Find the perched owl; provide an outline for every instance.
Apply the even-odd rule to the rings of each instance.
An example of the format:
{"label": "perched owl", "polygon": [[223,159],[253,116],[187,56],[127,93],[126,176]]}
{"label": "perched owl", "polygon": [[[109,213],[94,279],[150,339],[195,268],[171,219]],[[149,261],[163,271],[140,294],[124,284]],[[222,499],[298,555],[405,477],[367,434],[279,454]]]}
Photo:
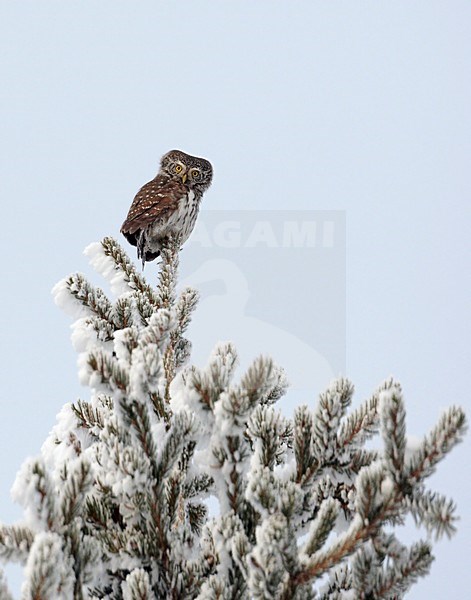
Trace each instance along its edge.
{"label": "perched owl", "polygon": [[142,259],[142,265],[158,257],[167,237],[171,234],[179,234],[182,244],[186,241],[194,228],[202,196],[212,182],[212,166],[207,160],[189,155],[179,150],[172,150],[162,157],[159,171],[155,178],[140,189],[134,199],[126,219],[121,227],[121,231],[129,242],[137,248],[137,256]]}

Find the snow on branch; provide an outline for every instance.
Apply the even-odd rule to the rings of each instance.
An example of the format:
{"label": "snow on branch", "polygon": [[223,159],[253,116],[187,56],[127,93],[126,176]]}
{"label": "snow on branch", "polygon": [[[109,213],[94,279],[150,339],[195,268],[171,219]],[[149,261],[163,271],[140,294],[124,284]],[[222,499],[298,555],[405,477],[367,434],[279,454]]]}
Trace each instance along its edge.
{"label": "snow on branch", "polygon": [[13,600],[13,596],[11,594],[9,590],[6,582],[4,579],[4,575],[2,570],[0,568],[0,598],[2,598],[2,600]]}
{"label": "snow on branch", "polygon": [[437,464],[453,447],[461,441],[467,428],[466,419],[464,412],[460,407],[452,406],[442,415],[436,427],[425,437],[420,446],[412,455],[406,467],[406,475],[411,484],[420,481],[429,476],[434,472]]}
{"label": "snow on branch", "polygon": [[10,526],[0,525],[0,558],[3,560],[8,560],[14,562],[19,562],[24,563],[31,548],[34,538],[34,534],[31,529],[25,526],[19,525]]}

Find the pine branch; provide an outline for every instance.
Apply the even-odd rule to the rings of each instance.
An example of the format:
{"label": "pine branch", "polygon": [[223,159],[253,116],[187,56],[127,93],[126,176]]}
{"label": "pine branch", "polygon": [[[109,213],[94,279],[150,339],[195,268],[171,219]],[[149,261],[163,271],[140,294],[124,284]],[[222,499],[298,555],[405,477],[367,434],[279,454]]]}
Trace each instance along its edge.
{"label": "pine branch", "polygon": [[179,236],[168,237],[166,245],[162,248],[161,252],[162,262],[160,267],[159,278],[157,289],[157,296],[159,307],[168,308],[174,305],[176,298],[176,285],[179,262],[179,249],[181,244]]}
{"label": "pine branch", "polygon": [[154,312],[148,321],[148,325],[140,332],[138,345],[144,347],[150,344],[155,344],[160,352],[164,351],[165,348],[171,338],[171,334],[176,330],[176,319],[173,312],[168,309],[160,309]]}
{"label": "pine branch", "polygon": [[34,539],[34,535],[30,528],[19,525],[10,526],[0,525],[0,558],[3,560],[9,560],[15,562],[19,562],[24,564],[28,556]]}
{"label": "pine branch", "polygon": [[165,479],[173,468],[180,457],[184,447],[188,442],[195,430],[195,423],[193,417],[187,413],[181,412],[173,416],[172,421],[172,427],[165,440],[161,450],[157,467],[156,480],[159,483]]}
{"label": "pine branch", "polygon": [[[252,469],[248,482],[245,497],[258,512],[264,518],[275,513],[280,513],[285,517],[290,520],[290,524],[293,528],[297,528],[297,522],[303,505],[304,497],[303,491],[299,485],[292,481],[285,481],[276,476],[274,472],[267,467],[256,469]],[[257,525],[259,520],[257,517]]]}
{"label": "pine branch", "polygon": [[[430,570],[431,564],[434,559],[431,553],[431,549],[430,545],[424,542],[418,542],[412,546],[403,559],[394,563],[385,571],[380,570],[376,575],[376,581],[370,592],[370,598],[389,600],[395,594],[403,594],[421,577],[425,576]],[[361,591],[365,588],[361,588],[357,591]]]}
{"label": "pine branch", "polygon": [[199,298],[199,293],[195,290],[187,286],[181,293],[175,306],[180,335],[182,335],[186,330],[191,320],[191,317],[197,305]]}
{"label": "pine branch", "polygon": [[394,533],[387,533],[381,528],[372,538],[370,543],[366,546],[370,549],[375,552],[381,565],[386,559],[391,559],[397,561],[399,561],[403,559],[407,551],[407,547],[398,540]]}
{"label": "pine branch", "polygon": [[139,399],[140,402],[145,402],[151,393],[160,395],[165,392],[163,389],[167,382],[165,379],[165,363],[163,360],[157,344],[143,342],[132,352],[131,363],[128,372],[129,380],[128,393],[131,398]]}
{"label": "pine branch", "polygon": [[311,525],[308,538],[301,551],[309,557],[322,548],[326,541],[335,524],[339,510],[339,502],[332,498],[328,498],[322,502],[322,503],[315,519]]}
{"label": "pine branch", "polygon": [[159,306],[156,295],[153,290],[146,282],[143,276],[139,274],[135,267],[121,247],[112,237],[105,237],[101,243],[104,254],[113,260],[117,268],[123,273],[124,277],[130,288],[139,292],[144,295],[153,306]]}
{"label": "pine branch", "polygon": [[247,425],[247,435],[251,440],[255,455],[260,465],[268,468],[273,469],[275,465],[281,464],[287,448],[291,446],[293,433],[291,424],[272,408],[266,405],[259,405],[253,411]]}
{"label": "pine branch", "polygon": [[104,494],[100,498],[94,497],[87,497],[85,501],[84,519],[97,530],[106,530],[109,528],[112,521],[112,517],[113,507]]}
{"label": "pine branch", "polygon": [[287,520],[282,514],[275,514],[266,518],[257,530],[257,543],[247,560],[250,567],[249,579],[248,583],[252,598],[256,599],[269,598],[293,598],[292,577],[297,571],[299,566],[295,537],[291,531]]}
{"label": "pine branch", "polygon": [[328,549],[319,551],[304,563],[302,571],[295,578],[295,584],[304,584],[317,578],[353,553],[361,543],[374,535],[384,521],[397,513],[401,503],[401,494],[394,486],[393,482],[387,479],[385,468],[381,465],[373,465],[361,471],[357,479],[357,488],[356,509],[358,514],[353,520],[347,531],[336,539]]}
{"label": "pine branch", "polygon": [[87,282],[83,275],[78,273],[69,276],[65,281],[65,285],[71,295],[81,305],[100,318],[112,324],[113,306],[100,288],[95,288]]}
{"label": "pine branch", "polygon": [[[140,323],[145,326],[152,315],[153,315],[155,310],[155,306],[148,296],[136,289],[133,293],[134,304],[140,317]],[[156,296],[156,302],[158,305],[159,301]]]}
{"label": "pine branch", "polygon": [[36,460],[28,460],[22,467],[18,475],[11,493],[15,499],[25,504],[30,500],[30,505],[28,506],[38,522],[42,522],[45,529],[52,530],[56,528],[56,497],[54,485],[51,479],[51,475],[45,464],[44,460],[40,458]]}
{"label": "pine branch", "polygon": [[379,459],[380,456],[378,451],[370,450],[354,450],[352,449],[346,453],[342,452],[333,466],[335,472],[341,475],[346,475],[353,480],[363,467],[368,466]]}
{"label": "pine branch", "polygon": [[160,419],[164,421],[168,424],[170,421],[172,414],[165,399],[157,392],[150,391],[149,394],[149,399],[151,402],[154,412],[158,419]]}
{"label": "pine branch", "polygon": [[82,457],[73,464],[71,472],[68,473],[61,495],[61,511],[64,525],[67,525],[76,517],[81,513],[82,504],[85,500],[86,493],[91,489],[93,482],[90,463]]}
{"label": "pine branch", "polygon": [[247,394],[250,406],[254,406],[258,403],[265,402],[273,393],[274,389],[278,389],[280,384],[280,372],[270,357],[259,356],[252,364],[242,378],[241,383],[241,387]]}
{"label": "pine branch", "polygon": [[211,384],[215,389],[219,395],[228,388],[238,363],[238,356],[235,347],[230,343],[221,343],[216,346],[210,359],[207,371],[211,380]]}
{"label": "pine branch", "polygon": [[[200,408],[205,412],[213,412],[215,406],[221,395],[228,387],[237,364],[238,360],[237,354],[232,344],[220,344],[216,348],[210,358],[208,366],[203,372],[193,367],[188,370],[184,376],[190,394],[196,393]],[[207,421],[207,414],[204,419]]]}
{"label": "pine branch", "polygon": [[205,373],[198,370],[193,366],[186,374],[186,379],[189,390],[195,392],[201,405],[205,411],[212,412],[215,402],[218,400],[220,391],[214,388],[209,376]]}
{"label": "pine branch", "polygon": [[231,437],[234,437],[245,431],[251,412],[251,407],[248,395],[242,391],[235,389],[231,389],[220,394],[219,401],[215,408],[216,425],[222,433],[232,433]]}
{"label": "pine branch", "polygon": [[438,462],[457,444],[461,441],[467,428],[466,416],[460,407],[453,406],[442,415],[437,425],[424,439],[419,449],[414,452],[405,468],[405,476],[409,481],[411,485],[422,480],[433,473]]}
{"label": "pine branch", "polygon": [[271,405],[276,402],[286,394],[289,384],[284,370],[280,367],[275,365],[274,370],[274,375],[272,380],[270,384],[270,389],[262,399],[261,397],[261,404]]}
{"label": "pine branch", "polygon": [[[157,289],[157,297],[159,306],[165,309],[169,309],[175,306],[176,300],[176,287],[179,262],[179,252],[181,241],[179,236],[170,236],[165,245],[161,250],[162,261],[159,274],[159,279]],[[163,363],[166,377],[166,381],[164,397],[168,404],[170,401],[170,385],[175,376],[178,362],[178,359],[176,350],[179,346],[180,336],[180,332],[176,331],[171,333],[170,337],[171,343],[168,345],[163,357]]]}
{"label": "pine branch", "polygon": [[123,600],[153,600],[155,596],[151,588],[149,577],[148,573],[143,569],[135,569],[126,577],[126,581],[123,584]]}
{"label": "pine branch", "polygon": [[192,345],[190,341],[183,337],[179,337],[176,342],[174,350],[176,373],[189,361],[191,355]]}
{"label": "pine branch", "polygon": [[[85,321],[85,326],[89,328],[95,332],[96,338],[102,342],[107,342],[112,340],[114,336],[115,328],[115,324],[107,320],[100,317],[95,316],[90,318]],[[112,318],[111,314],[109,318]]]}
{"label": "pine branch", "polygon": [[38,600],[47,600],[60,597],[73,597],[74,578],[71,558],[63,551],[61,537],[55,533],[37,533],[29,554],[26,570],[29,576],[26,582],[26,587],[23,591],[23,597]]}
{"label": "pine branch", "polygon": [[172,340],[173,343],[169,344],[163,357],[163,364],[165,375],[165,386],[164,397],[167,404],[171,402],[170,386],[176,374],[177,362],[175,348],[176,344],[175,337]]}
{"label": "pine branch", "polygon": [[340,426],[337,438],[337,447],[339,451],[353,447],[360,447],[368,439],[377,433],[379,424],[379,417],[377,408],[378,404],[378,394],[374,394],[370,399],[365,402],[357,409],[349,414],[342,422]]}
{"label": "pine branch", "polygon": [[204,504],[200,503],[195,504],[190,502],[186,505],[187,519],[192,533],[196,535],[200,535],[208,514],[208,509]]}
{"label": "pine branch", "polygon": [[[119,297],[115,304],[113,313],[114,319],[113,319],[117,329],[120,330],[125,329],[134,325],[139,325],[136,322],[134,307],[130,297]],[[142,315],[143,310],[140,310],[141,316],[140,324],[146,324],[148,319],[152,313],[152,308],[150,308],[145,315]],[[137,294],[133,295],[136,299]],[[112,339],[113,335],[109,338]]]}
{"label": "pine branch", "polygon": [[121,401],[120,406],[125,421],[125,425],[129,427],[134,434],[140,448],[148,459],[151,467],[152,477],[157,481],[162,481],[159,475],[159,468],[157,465],[157,449],[151,427],[151,422],[146,404],[136,401],[130,401],[126,399]]}
{"label": "pine branch", "polygon": [[[224,480],[224,491],[227,501],[219,494],[218,499],[223,506],[228,506],[237,514],[242,514],[248,509],[245,497],[246,481],[241,471],[241,465],[248,459],[250,454],[247,443],[239,436],[226,436],[223,440],[222,445],[212,447],[212,454],[216,462],[217,466],[221,472]],[[218,492],[222,493],[222,489],[218,487]]]}
{"label": "pine branch", "polygon": [[129,375],[118,363],[111,353],[97,347],[96,350],[88,354],[87,364],[92,375],[90,385],[95,385],[99,384],[104,385],[111,391],[120,391],[125,392],[129,383]]}
{"label": "pine branch", "polygon": [[304,584],[318,578],[327,571],[340,563],[357,549],[361,542],[369,538],[378,526],[376,522],[363,527],[361,525],[361,521],[358,519],[353,521],[346,533],[341,535],[337,539],[327,550],[322,550],[315,553],[309,560],[304,562],[302,570],[294,579],[295,585]]}
{"label": "pine branch", "polygon": [[314,433],[314,423],[313,416],[306,405],[298,407],[295,411],[294,422],[294,432],[293,441],[296,464],[296,470],[295,481],[303,486],[303,487],[310,484],[319,467],[318,461],[312,450]]}
{"label": "pine branch", "polygon": [[202,497],[210,491],[214,483],[213,477],[206,473],[202,473],[192,478],[183,485],[182,492],[185,498],[188,499],[196,497]]}
{"label": "pine branch", "polygon": [[0,598],[3,600],[13,600],[13,596],[11,594],[9,590],[6,582],[4,578],[4,574],[2,570],[0,568]]}
{"label": "pine branch", "polygon": [[335,459],[337,452],[337,431],[341,420],[344,415],[347,408],[350,404],[354,389],[351,383],[345,379],[340,379],[333,382],[325,392],[320,394],[318,403],[314,412],[313,419],[313,428],[312,449],[320,466],[332,463]]}
{"label": "pine branch", "polygon": [[352,575],[350,567],[347,565],[343,565],[333,570],[332,569],[328,582],[318,598],[318,600],[342,600],[349,595],[345,594],[344,596],[343,592],[348,592],[352,586]]}
{"label": "pine branch", "polygon": [[[99,407],[94,407],[91,403],[78,400],[76,405],[72,404],[71,408],[78,419],[81,427],[89,430],[97,435],[99,431],[104,429],[105,424],[105,420],[103,412]],[[113,401],[111,397],[102,396],[101,401],[108,410],[111,410],[113,406]]]}
{"label": "pine branch", "polygon": [[355,514],[355,506],[356,488],[354,483],[349,484],[342,481],[332,481],[331,475],[325,475],[317,480],[307,496],[306,500],[311,509],[311,513],[308,513],[308,518],[301,522],[303,526],[315,519],[320,506],[322,502],[328,499],[335,499],[339,504],[346,518],[350,521]]}
{"label": "pine branch", "polygon": [[398,483],[402,482],[404,466],[404,461],[406,445],[405,410],[403,402],[401,389],[399,385],[395,384],[388,390],[380,393],[382,434],[385,450],[385,457],[386,463],[391,474]]}
{"label": "pine branch", "polygon": [[454,501],[434,492],[419,490],[415,490],[407,497],[407,506],[414,519],[417,524],[425,526],[427,531],[434,534],[437,541],[445,534],[449,539],[457,532],[455,523],[459,520],[456,514],[456,505]]}

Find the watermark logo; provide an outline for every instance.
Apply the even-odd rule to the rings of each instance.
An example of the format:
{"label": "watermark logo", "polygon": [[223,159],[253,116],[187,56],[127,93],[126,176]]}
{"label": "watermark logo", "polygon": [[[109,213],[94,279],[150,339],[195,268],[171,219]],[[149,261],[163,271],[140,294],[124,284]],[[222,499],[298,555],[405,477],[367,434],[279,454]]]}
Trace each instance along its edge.
{"label": "watermark logo", "polygon": [[290,394],[299,394],[295,400],[308,402],[312,395],[325,389],[331,379],[345,372],[345,213],[341,211],[202,211],[192,235],[186,244],[181,260],[183,284],[198,288],[201,298],[188,335],[193,342],[193,363],[203,367],[214,345],[221,341],[234,341],[244,370],[258,354],[270,355],[285,369],[291,384]]}
{"label": "watermark logo", "polygon": [[335,221],[329,220],[288,220],[279,222],[270,220],[257,220],[248,224],[246,220],[223,220],[218,223],[208,223],[205,217],[198,222],[190,243],[206,248],[216,247],[223,248],[312,248],[320,247],[325,248],[333,248],[335,236]]}

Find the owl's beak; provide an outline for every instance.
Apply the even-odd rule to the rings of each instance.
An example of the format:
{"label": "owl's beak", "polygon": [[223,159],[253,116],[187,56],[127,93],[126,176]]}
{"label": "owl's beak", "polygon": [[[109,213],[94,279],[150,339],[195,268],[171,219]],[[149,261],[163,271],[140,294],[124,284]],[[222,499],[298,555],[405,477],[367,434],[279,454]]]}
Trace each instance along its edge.
{"label": "owl's beak", "polygon": [[184,183],[185,183],[187,179],[187,175],[186,173],[182,175],[181,178],[183,182]]}

